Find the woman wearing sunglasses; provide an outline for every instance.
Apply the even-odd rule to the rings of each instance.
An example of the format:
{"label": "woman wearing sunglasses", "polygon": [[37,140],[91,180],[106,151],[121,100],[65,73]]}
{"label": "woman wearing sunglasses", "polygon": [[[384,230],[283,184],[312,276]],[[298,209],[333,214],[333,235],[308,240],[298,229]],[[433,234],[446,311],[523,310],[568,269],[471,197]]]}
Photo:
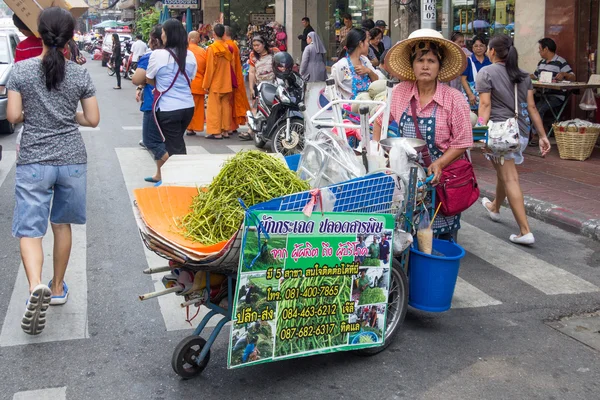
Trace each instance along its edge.
{"label": "woman wearing sunglasses", "polygon": [[[426,141],[426,146],[421,149],[421,157],[429,175],[433,175],[433,184],[439,183],[442,170],[450,165],[455,161],[463,158],[467,149],[472,146],[473,141],[469,107],[461,93],[447,85],[440,83],[450,81],[461,75],[466,65],[466,57],[462,49],[457,44],[445,39],[438,32],[428,29],[421,29],[412,33],[408,39],[401,42],[390,49],[386,58],[386,66],[391,74],[402,81],[394,87],[391,102],[390,121],[397,121],[401,137],[421,138]],[[444,237],[453,236],[460,227],[460,214],[452,216],[445,216],[440,212],[436,218],[433,226],[434,234]],[[381,118],[375,123],[373,139],[379,141],[381,134]]]}

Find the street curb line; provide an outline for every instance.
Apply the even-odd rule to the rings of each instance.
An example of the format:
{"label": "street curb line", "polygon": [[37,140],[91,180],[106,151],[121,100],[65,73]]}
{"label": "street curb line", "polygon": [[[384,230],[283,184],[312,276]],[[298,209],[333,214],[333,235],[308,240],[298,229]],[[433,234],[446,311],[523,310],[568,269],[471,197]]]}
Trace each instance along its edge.
{"label": "street curb line", "polygon": [[[554,204],[533,198],[529,196],[524,196],[525,207],[527,215],[543,221],[567,231],[585,236],[595,240],[600,241],[600,219],[591,219],[586,215],[569,210]],[[479,182],[479,186],[481,193],[481,197],[495,198],[495,187],[486,183]],[[508,207],[508,203],[505,201],[504,206]]]}

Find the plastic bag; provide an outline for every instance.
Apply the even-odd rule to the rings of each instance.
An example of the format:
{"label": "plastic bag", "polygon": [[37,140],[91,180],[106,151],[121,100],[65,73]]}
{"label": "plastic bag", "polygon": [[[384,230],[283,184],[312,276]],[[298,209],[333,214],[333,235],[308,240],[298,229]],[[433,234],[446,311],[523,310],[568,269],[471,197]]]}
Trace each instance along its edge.
{"label": "plastic bag", "polygon": [[364,166],[361,162],[355,155],[354,151],[344,139],[326,130],[319,130],[312,140],[307,140],[299,163],[298,172],[299,176],[304,180],[308,180],[312,188],[320,188],[352,179],[365,175],[366,171]]}
{"label": "plastic bag", "polygon": [[401,256],[404,251],[412,244],[414,239],[412,235],[400,229],[395,229],[393,237],[393,252],[395,257]]}
{"label": "plastic bag", "polygon": [[417,237],[419,249],[422,253],[428,254],[432,254],[433,231],[430,227],[430,219],[428,213],[424,213],[419,223],[417,233]]}
{"label": "plastic bag", "polygon": [[587,111],[592,111],[597,109],[597,107],[594,92],[592,89],[586,89],[581,99],[579,106],[582,110]]}

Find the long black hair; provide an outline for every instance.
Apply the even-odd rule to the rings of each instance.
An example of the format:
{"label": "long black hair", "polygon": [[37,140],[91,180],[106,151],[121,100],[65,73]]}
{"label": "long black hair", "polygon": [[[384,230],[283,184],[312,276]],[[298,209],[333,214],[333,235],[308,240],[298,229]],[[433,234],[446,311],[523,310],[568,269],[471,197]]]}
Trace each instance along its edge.
{"label": "long black hair", "polygon": [[188,44],[187,37],[187,33],[181,22],[175,19],[169,19],[161,26],[166,36],[166,43],[164,43],[165,48],[172,49],[177,57],[178,64],[181,71],[185,71]]}
{"label": "long black hair", "polygon": [[113,52],[117,51],[120,55],[120,51],[121,45],[119,36],[117,33],[113,33],[112,36],[113,48]]}
{"label": "long black hair", "polygon": [[363,29],[352,28],[348,33],[345,39],[345,43],[340,50],[338,54],[338,58],[342,58],[353,53],[357,49],[360,44],[366,40],[367,36],[367,32]]}
{"label": "long black hair", "polygon": [[512,39],[506,35],[502,34],[494,35],[489,43],[488,47],[495,50],[497,58],[501,61],[505,63],[506,70],[512,83],[517,84],[521,83],[528,75],[528,74],[520,70],[518,64],[518,53],[515,47],[514,47]]}
{"label": "long black hair", "polygon": [[62,50],[73,36],[75,25],[75,20],[71,14],[64,9],[57,7],[50,7],[41,12],[38,22],[38,31],[47,50],[42,60],[42,68],[45,76],[46,86],[49,91],[53,89],[58,90],[65,77],[66,69],[66,62]]}

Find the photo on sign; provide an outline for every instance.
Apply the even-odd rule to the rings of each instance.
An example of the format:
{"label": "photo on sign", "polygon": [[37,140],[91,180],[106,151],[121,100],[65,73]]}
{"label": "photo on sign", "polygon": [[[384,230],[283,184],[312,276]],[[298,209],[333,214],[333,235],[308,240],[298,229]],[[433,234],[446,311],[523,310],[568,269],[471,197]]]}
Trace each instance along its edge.
{"label": "photo on sign", "polygon": [[358,275],[352,276],[352,299],[358,306],[367,305],[387,303],[388,296],[389,274],[389,268],[382,268],[373,267],[369,268],[360,268]]}
{"label": "photo on sign", "polygon": [[287,254],[286,246],[288,238],[284,235],[269,235],[268,239],[263,235],[260,236],[260,246],[259,239],[256,229],[248,229],[246,233],[246,240],[243,255],[243,272],[256,271],[263,271],[272,268],[283,268]]}
{"label": "photo on sign", "polygon": [[254,322],[258,319],[268,320],[268,314],[272,311],[274,316],[276,308],[276,301],[268,301],[267,296],[268,288],[277,292],[278,284],[278,280],[267,280],[264,272],[253,273],[245,274],[241,276],[239,290],[237,294],[237,305],[234,317],[236,321],[236,326],[245,325]]}
{"label": "photo on sign", "polygon": [[[331,348],[348,344],[348,332],[342,332],[342,325],[347,325],[349,313],[345,313],[344,306],[350,299],[351,276],[321,276],[308,278],[288,278],[281,282],[280,289],[283,299],[279,302],[277,312],[277,326],[275,350],[274,356],[279,357]],[[324,292],[322,287],[329,288]]]}
{"label": "photo on sign", "polygon": [[231,343],[230,347],[231,351],[230,357],[232,366],[257,362],[266,359],[272,358],[273,352],[273,339],[274,325],[270,320],[269,322],[259,320],[252,323],[239,325],[233,329],[231,337]]}
{"label": "photo on sign", "polygon": [[352,314],[349,319],[349,323],[359,323],[361,327],[359,332],[350,336],[349,344],[361,344],[378,343],[383,341],[383,333],[385,325],[385,305],[373,305],[369,306],[361,306],[357,307],[355,314]]}
{"label": "photo on sign", "polygon": [[357,249],[366,249],[358,252],[366,255],[363,256],[359,255],[355,257],[355,262],[358,262],[361,267],[382,267],[389,268],[389,264],[391,259],[391,241],[392,235],[391,231],[386,231],[381,234],[367,235],[366,236],[362,235],[357,236]]}

